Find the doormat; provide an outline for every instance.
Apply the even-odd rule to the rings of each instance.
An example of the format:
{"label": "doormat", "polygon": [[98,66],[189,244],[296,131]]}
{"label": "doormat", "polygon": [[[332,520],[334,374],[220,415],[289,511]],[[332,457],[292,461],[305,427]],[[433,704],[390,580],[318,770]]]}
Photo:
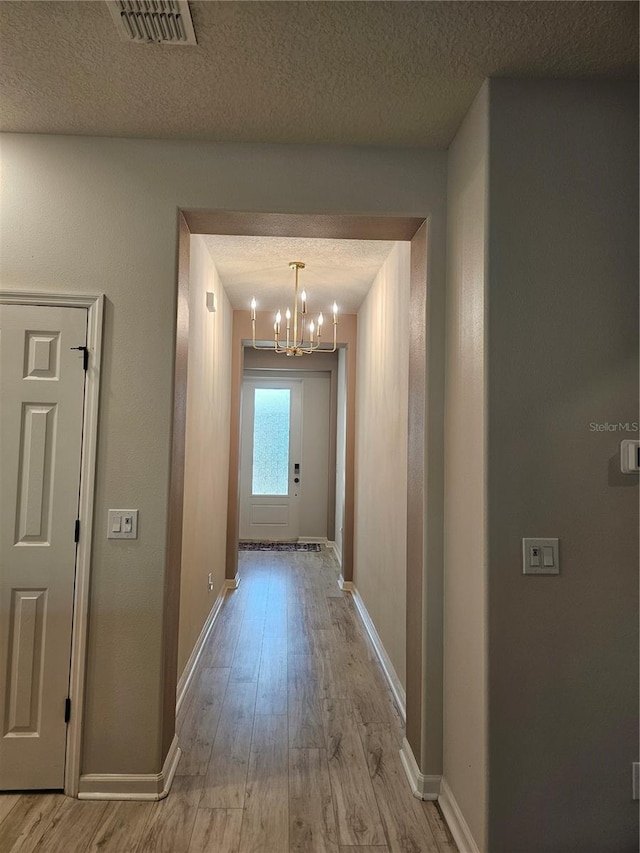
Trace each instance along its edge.
{"label": "doormat", "polygon": [[286,551],[309,552],[318,552],[322,549],[319,543],[297,543],[275,542],[257,542],[239,541],[239,550],[246,551]]}

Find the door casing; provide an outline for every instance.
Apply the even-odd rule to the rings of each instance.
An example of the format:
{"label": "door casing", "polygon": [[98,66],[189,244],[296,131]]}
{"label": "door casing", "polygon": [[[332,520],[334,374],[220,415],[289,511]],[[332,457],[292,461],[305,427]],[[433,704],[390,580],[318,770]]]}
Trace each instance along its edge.
{"label": "door casing", "polygon": [[85,678],[91,559],[93,507],[94,503],[101,359],[105,295],[88,295],[0,290],[0,304],[14,305],[86,308],[88,313],[87,342],[89,361],[86,375],[81,456],[79,510],[80,536],[77,549],[71,644],[70,683],[71,715],[67,729],[65,764],[64,791],[67,796],[77,797],[79,784],[82,740]]}
{"label": "door casing", "polygon": [[[178,615],[175,610],[181,575],[182,501],[184,482],[184,439],[187,347],[188,337],[189,235],[194,234],[400,240],[411,241],[410,407],[409,412],[407,555],[407,634],[415,639],[407,644],[407,738],[422,774],[441,774],[443,733],[442,624],[443,475],[444,344],[445,224],[441,216],[434,216],[427,210],[420,216],[389,216],[373,214],[273,213],[179,208],[177,227],[178,253],[175,382],[168,540],[169,559],[165,585],[164,688],[163,755],[168,751],[175,728],[175,694]],[[233,384],[232,396],[226,579],[229,584],[237,585],[238,500],[239,392]],[[353,580],[354,464],[355,418],[347,417],[347,446],[342,573],[345,583]],[[232,384],[242,376],[245,344],[252,340],[247,310],[245,320],[233,325]],[[347,351],[347,400],[353,401],[355,390],[355,328],[353,336],[341,342]]]}

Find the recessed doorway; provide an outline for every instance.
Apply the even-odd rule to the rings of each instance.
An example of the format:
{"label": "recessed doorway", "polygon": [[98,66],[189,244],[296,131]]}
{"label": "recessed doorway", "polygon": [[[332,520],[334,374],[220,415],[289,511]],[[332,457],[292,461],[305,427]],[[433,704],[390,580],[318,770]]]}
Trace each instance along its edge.
{"label": "recessed doorway", "polygon": [[[178,303],[179,307],[176,370],[176,427],[182,423],[179,410],[186,378],[186,356],[182,359],[190,325],[181,308],[188,306],[188,256],[190,235],[219,235],[346,240],[385,240],[410,242],[409,345],[409,384],[406,546],[406,620],[407,738],[416,754],[422,753],[426,672],[432,698],[441,694],[441,642],[435,634],[427,649],[421,641],[426,616],[424,590],[427,586],[441,589],[441,569],[439,529],[442,507],[438,487],[441,465],[441,448],[437,433],[426,428],[442,409],[442,360],[437,357],[441,345],[442,303],[440,292],[431,288],[431,270],[427,260],[430,224],[426,219],[343,215],[247,214],[212,211],[182,211],[180,238],[181,252]],[[238,544],[240,529],[240,493],[241,395],[246,347],[252,338],[250,310],[234,307],[231,349],[229,458],[225,587],[235,587],[238,582]],[[344,346],[344,367],[347,406],[345,419],[343,535],[341,561],[343,589],[352,588],[354,567],[356,358],[357,317],[352,317],[350,330],[341,325],[338,342]],[[177,512],[170,522],[169,549],[175,554],[181,538],[181,517]],[[437,718],[438,700],[431,703],[434,719],[429,725],[428,739],[436,745],[441,742],[441,720]],[[174,432],[174,469],[179,474],[182,435],[179,429]],[[430,615],[436,624],[441,601],[437,594],[431,598]],[[172,651],[166,648],[166,684],[171,686]],[[224,326],[218,315],[214,332],[206,333],[217,343]],[[166,601],[172,601],[171,589],[180,578],[169,579]],[[172,498],[180,495],[182,483],[177,480],[172,486]],[[202,579],[197,580],[192,597],[201,597]],[[383,311],[380,329],[389,330]],[[166,620],[174,619],[169,604]],[[203,277],[202,291],[211,289]],[[427,365],[427,340],[430,347]]]}

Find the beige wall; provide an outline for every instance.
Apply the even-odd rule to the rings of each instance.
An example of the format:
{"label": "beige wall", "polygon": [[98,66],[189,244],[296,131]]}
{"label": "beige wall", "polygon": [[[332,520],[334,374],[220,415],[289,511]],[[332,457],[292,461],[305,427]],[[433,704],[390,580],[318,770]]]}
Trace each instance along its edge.
{"label": "beige wall", "polygon": [[[223,587],[225,571],[230,407],[232,310],[213,262],[201,236],[191,236],[189,296],[189,333],[185,473],[178,663],[178,673],[182,672],[212,606]],[[206,309],[206,291],[215,293],[217,301],[216,313]],[[208,573],[213,575],[214,589],[208,590]]]}
{"label": "beige wall", "polygon": [[[1,137],[0,271],[3,288],[107,294],[93,545],[84,732],[83,773],[156,773],[161,767],[164,749],[161,731],[168,723],[161,702],[171,679],[162,677],[163,610],[176,307],[177,208],[305,214],[343,213],[376,216],[430,216],[440,229],[445,213],[446,152],[327,146],[220,145],[192,142],[7,134]],[[140,509],[139,538],[133,542],[107,541],[104,534],[107,508],[122,506]],[[441,287],[444,240],[440,231],[432,253]]]}
{"label": "beige wall", "polygon": [[485,422],[486,404],[486,316],[485,295],[486,277],[488,130],[488,91],[485,84],[466,117],[449,151],[447,262],[447,312],[445,408],[444,633],[444,775],[481,851],[486,850],[487,768],[487,550]]}
{"label": "beige wall", "polygon": [[358,314],[357,386],[356,399],[356,454],[354,552],[354,581],[401,682],[406,686],[406,628],[407,436],[409,340],[409,305],[410,243],[396,243],[381,268]]}
{"label": "beige wall", "polygon": [[342,347],[338,352],[337,391],[336,458],[336,487],[334,541],[337,554],[338,562],[342,564],[342,551],[345,499],[346,451],[346,413],[347,407],[346,352]]}
{"label": "beige wall", "polygon": [[[638,804],[631,801],[631,763],[638,760],[638,477],[619,473],[619,441],[638,432],[592,431],[590,423],[638,422],[638,105],[636,84],[587,82],[497,80],[490,87],[488,420],[489,618],[489,848],[493,851],[579,850],[583,853],[638,850]],[[557,578],[521,575],[521,537],[559,537],[561,568]]]}

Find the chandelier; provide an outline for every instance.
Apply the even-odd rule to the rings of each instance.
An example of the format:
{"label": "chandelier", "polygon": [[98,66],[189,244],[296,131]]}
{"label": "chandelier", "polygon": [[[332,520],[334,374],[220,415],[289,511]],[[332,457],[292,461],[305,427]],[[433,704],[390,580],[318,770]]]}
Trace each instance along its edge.
{"label": "chandelier", "polygon": [[295,284],[293,310],[287,308],[285,313],[286,329],[286,345],[281,340],[282,316],[280,310],[277,311],[273,328],[274,334],[273,344],[262,346],[256,344],[256,308],[257,304],[254,297],[251,301],[251,315],[253,348],[259,350],[267,350],[283,353],[287,356],[300,356],[318,351],[327,352],[335,352],[337,347],[337,304],[333,302],[333,345],[331,349],[321,349],[321,340],[324,321],[322,312],[318,315],[317,322],[307,320],[307,296],[304,289],[300,295],[300,309],[298,305],[299,271],[305,268],[305,263],[299,261],[289,262],[289,268],[295,271]]}

